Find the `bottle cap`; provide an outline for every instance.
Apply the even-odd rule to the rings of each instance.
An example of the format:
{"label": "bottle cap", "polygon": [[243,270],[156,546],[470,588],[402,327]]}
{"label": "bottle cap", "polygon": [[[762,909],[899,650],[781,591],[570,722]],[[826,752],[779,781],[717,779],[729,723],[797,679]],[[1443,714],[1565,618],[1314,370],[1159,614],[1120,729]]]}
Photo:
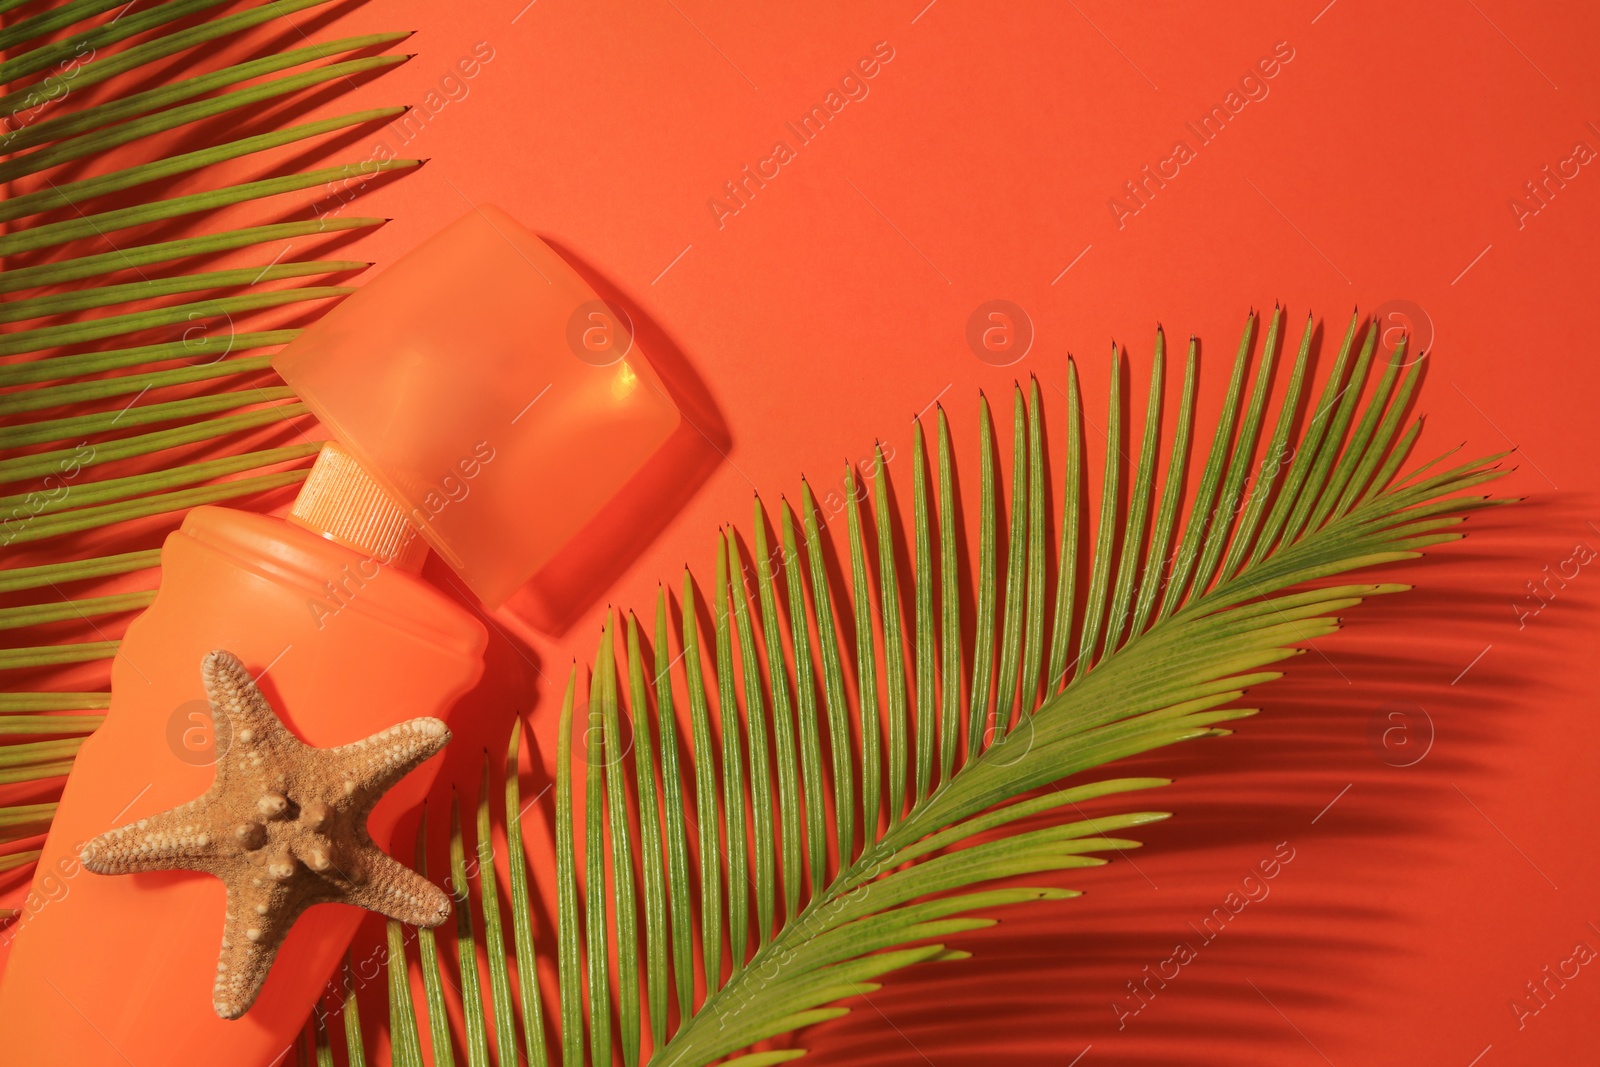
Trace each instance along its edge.
{"label": "bottle cap", "polygon": [[410,572],[419,571],[429,549],[407,517],[407,509],[371,478],[348,452],[332,441],[323,446],[287,516],[289,521],[374,559],[378,563]]}
{"label": "bottle cap", "polygon": [[474,210],[387,268],[278,352],[272,363],[354,460],[402,506],[411,523],[489,609],[500,605],[583,527],[678,428],[681,417],[635,342],[625,311],[605,303],[562,257],[503,211],[486,205]]}

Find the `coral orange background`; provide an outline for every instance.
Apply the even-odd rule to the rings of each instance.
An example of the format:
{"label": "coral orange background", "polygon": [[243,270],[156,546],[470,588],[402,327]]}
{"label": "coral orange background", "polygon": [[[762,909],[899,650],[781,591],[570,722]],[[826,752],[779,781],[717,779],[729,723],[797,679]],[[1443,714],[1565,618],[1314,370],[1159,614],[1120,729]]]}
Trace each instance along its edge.
{"label": "coral orange background", "polygon": [[[1518,446],[1518,470],[1500,486],[1528,503],[1472,518],[1469,539],[1384,574],[1419,588],[1354,610],[1346,627],[1253,697],[1264,710],[1232,736],[1142,758],[1141,770],[1179,779],[1154,802],[1176,817],[1142,832],[1146,849],[1058,883],[1088,891],[1082,899],[1006,911],[1001,926],[959,940],[975,959],[904,972],[807,1039],[828,1062],[980,1063],[1001,1051],[1037,1064],[1542,1065],[1593,1060],[1600,968],[1590,966],[1520,1019],[1510,1004],[1584,942],[1600,950],[1593,636],[1600,582],[1586,567],[1534,616],[1526,586],[1599,539],[1590,322],[1600,270],[1600,173],[1574,145],[1600,150],[1597,14],[1579,5],[1470,0],[1406,11],[1366,0],[1140,7],[1085,0],[1063,4],[725,5],[696,0],[581,5],[548,0],[439,5],[384,0],[302,24],[313,37],[415,27],[414,60],[339,102],[343,109],[400,102],[439,108],[400,154],[430,157],[422,171],[374,189],[352,210],[396,220],[355,247],[382,265],[476,204],[497,203],[528,224],[639,313],[642,341],[675,368],[703,440],[683,488],[589,584],[557,592],[568,613],[517,653],[498,635],[499,660],[532,664],[533,702],[509,687],[486,701],[521,701],[547,754],[567,661],[589,658],[607,602],[643,610],[686,561],[708,574],[714,527],[746,518],[752,486],[773,501],[805,472],[824,484],[874,442],[909,449],[909,416],[941,400],[970,451],[979,387],[1002,397],[1015,376],[1037,374],[1056,413],[1072,352],[1099,422],[1110,338],[1126,344],[1141,389],[1155,325],[1204,340],[1203,410],[1215,411],[1244,313],[1282,301],[1294,326],[1310,310],[1337,334],[1352,307],[1400,309],[1432,344],[1418,459],[1461,444],[1476,455]],[[1294,856],[1256,901],[1120,1027],[1116,1004],[1198,924],[1283,842]],[[734,214],[723,185],[753,167],[881,41],[893,58]],[[1036,334],[1022,361],[1000,368],[977,358],[965,339],[969,315],[994,298],[1018,304]],[[1189,130],[1232,90],[1246,101],[1209,144]],[[483,41],[493,54],[452,98],[428,96]],[[1382,739],[1396,707],[1424,755],[1408,767]],[[1168,175],[1140,204],[1124,188],[1148,166]],[[1528,199],[1545,166],[1569,176]],[[1271,78],[1243,80],[1277,51]],[[1175,141],[1194,151],[1173,173]]]}

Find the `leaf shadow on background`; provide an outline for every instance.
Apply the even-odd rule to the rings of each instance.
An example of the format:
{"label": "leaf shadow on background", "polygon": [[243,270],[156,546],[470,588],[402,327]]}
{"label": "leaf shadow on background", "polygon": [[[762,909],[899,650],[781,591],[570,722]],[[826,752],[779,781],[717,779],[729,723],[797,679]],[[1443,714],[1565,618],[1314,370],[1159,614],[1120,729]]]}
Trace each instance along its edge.
{"label": "leaf shadow on background", "polygon": [[[1408,868],[1447,865],[1458,851],[1481,842],[1479,816],[1462,800],[1497,769],[1496,747],[1554,714],[1539,696],[1539,653],[1512,666],[1489,653],[1452,685],[1480,648],[1518,640],[1517,619],[1508,606],[1566,536],[1582,541],[1591,507],[1563,493],[1524,501],[1513,515],[1495,509],[1475,515],[1468,541],[1418,567],[1414,561],[1370,570],[1373,580],[1418,580],[1415,589],[1354,611],[1342,631],[1294,661],[1285,676],[1248,697],[1263,710],[1229,738],[1191,742],[1101,768],[1101,773],[1165,775],[1174,779],[1157,803],[1174,818],[1140,829],[1144,846],[1101,869],[1043,882],[1085,891],[1080,899],[988,911],[1000,925],[951,939],[971,960],[911,967],[870,995],[846,1001],[852,1013],[806,1031],[794,1042],[833,1064],[977,1065],[1007,1059],[1061,1067],[1092,1045],[1083,1062],[1224,1067],[1243,1062],[1318,1061],[1307,1039],[1339,1064],[1335,1034],[1320,1034],[1304,1018],[1329,1005],[1406,1007],[1406,988],[1386,971],[1410,954],[1405,908],[1388,898],[1429,892],[1404,881]],[[1249,904],[1209,943],[1195,929],[1254,866],[1287,839],[1305,869],[1325,841],[1347,867],[1330,874],[1284,866],[1265,898]],[[1381,738],[1388,708],[1422,708],[1431,720],[1434,744],[1420,759]],[[1149,977],[1181,940],[1196,947],[1196,958],[1165,986]],[[1485,827],[1508,864],[1522,865],[1532,894],[1548,888],[1541,875]],[[1584,622],[1576,608],[1528,624],[1578,628]],[[1143,983],[1145,1006],[1120,1021],[1113,1004],[1141,1008],[1128,983]]]}

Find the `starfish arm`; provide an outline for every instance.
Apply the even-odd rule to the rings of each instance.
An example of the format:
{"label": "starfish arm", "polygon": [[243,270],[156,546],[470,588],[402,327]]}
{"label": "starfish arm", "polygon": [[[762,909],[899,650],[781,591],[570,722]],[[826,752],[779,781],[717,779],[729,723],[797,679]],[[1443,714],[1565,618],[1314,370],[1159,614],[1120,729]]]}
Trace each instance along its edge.
{"label": "starfish arm", "polygon": [[213,991],[213,1006],[218,1017],[236,1020],[251,1007],[264,984],[277,953],[297,918],[312,901],[286,893],[282,886],[270,883],[264,887],[229,885],[222,939]]}
{"label": "starfish arm", "polygon": [[204,656],[201,670],[204,686],[212,708],[219,776],[227,773],[240,760],[230,760],[224,757],[235,744],[244,746],[244,752],[255,752],[264,741],[280,742],[294,749],[302,744],[285,727],[245,666],[234,653],[218,648]]}
{"label": "starfish arm", "polygon": [[88,841],[80,851],[80,859],[91,872],[102,874],[120,874],[179,869],[211,871],[216,855],[213,833],[205,817],[207,797],[202,798],[106,832]]}
{"label": "starfish arm", "polygon": [[343,779],[343,793],[353,801],[356,810],[365,813],[394,785],[413,769],[438,752],[452,737],[443,721],[434,718],[420,717],[403,722],[354,743],[327,750],[334,775]]}
{"label": "starfish arm", "polygon": [[450,915],[452,899],[444,890],[375,848],[368,854],[365,881],[350,892],[345,901],[404,923],[427,928],[438,926]]}

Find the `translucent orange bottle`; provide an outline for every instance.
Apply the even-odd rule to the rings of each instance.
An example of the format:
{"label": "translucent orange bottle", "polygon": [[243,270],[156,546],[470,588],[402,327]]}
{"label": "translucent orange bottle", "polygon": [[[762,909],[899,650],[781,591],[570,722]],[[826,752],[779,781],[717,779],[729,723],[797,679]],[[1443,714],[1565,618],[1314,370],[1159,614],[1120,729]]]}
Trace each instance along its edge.
{"label": "translucent orange bottle", "polygon": [[[226,895],[218,879],[191,871],[102,877],[76,861],[81,844],[95,835],[202,795],[214,776],[200,661],[213,648],[238,654],[288,727],[313,746],[342,745],[419,714],[443,717],[481,675],[486,633],[477,618],[416,574],[431,543],[489,609],[498,605],[596,512],[677,428],[679,415],[642,358],[599,358],[571,343],[573,323],[591,327],[605,307],[560,257],[503,212],[484,207],[448,228],[366,285],[280,353],[275,364],[341,442],[325,448],[286,520],[210,506],[195,508],[164,545],[162,583],[153,604],[129,626],[113,667],[112,702],[104,724],[82,747],[62,797],[0,983],[0,1020],[8,1062],[74,1064],[273,1063],[295,1038],[364,915],[338,903],[315,906],[296,922],[254,1007],[236,1021],[221,1020],[210,1005]],[[386,850],[397,819],[424,796],[437,765],[431,760],[389,793],[368,819],[371,836]]]}

